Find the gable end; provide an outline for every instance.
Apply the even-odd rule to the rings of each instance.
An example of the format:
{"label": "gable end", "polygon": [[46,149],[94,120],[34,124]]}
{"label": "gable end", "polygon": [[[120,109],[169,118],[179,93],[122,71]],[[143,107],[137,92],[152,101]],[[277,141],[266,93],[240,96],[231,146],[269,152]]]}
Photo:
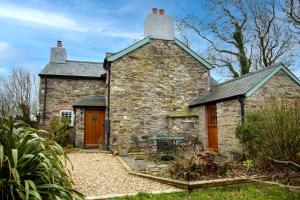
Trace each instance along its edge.
{"label": "gable end", "polygon": [[213,68],[213,67],[210,63],[205,60],[195,52],[188,47],[179,40],[177,39],[175,39],[175,44],[176,44],[189,54],[203,65],[209,70]]}
{"label": "gable end", "polygon": [[250,96],[261,87],[272,78],[275,74],[281,70],[282,70],[286,73],[287,73],[290,78],[299,86],[300,86],[300,80],[291,72],[285,67],[282,64],[277,67],[267,76],[259,82],[253,87],[245,93],[245,96],[248,97]]}
{"label": "gable end", "polygon": [[138,42],[122,50],[117,53],[112,55],[107,58],[107,61],[112,62],[116,60],[133,51],[150,42],[150,37],[146,37],[145,39],[141,40]]}
{"label": "gable end", "polygon": [[[117,53],[110,56],[106,59],[107,61],[112,62],[118,59],[135,50],[143,46],[144,45],[149,43],[151,38],[150,37],[146,37],[146,38],[122,50]],[[209,70],[213,68],[213,67],[210,63],[205,60],[195,52],[188,47],[180,41],[177,39],[174,40],[174,41],[177,46],[178,46],[194,58],[200,63],[207,69]]]}

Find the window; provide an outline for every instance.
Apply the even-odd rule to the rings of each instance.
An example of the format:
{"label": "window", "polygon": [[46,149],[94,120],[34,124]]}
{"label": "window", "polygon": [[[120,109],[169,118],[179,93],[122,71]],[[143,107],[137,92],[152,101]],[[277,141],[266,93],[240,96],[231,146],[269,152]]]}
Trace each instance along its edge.
{"label": "window", "polygon": [[66,118],[68,119],[70,123],[69,126],[73,126],[74,124],[74,112],[71,110],[61,110],[60,113],[60,118]]}

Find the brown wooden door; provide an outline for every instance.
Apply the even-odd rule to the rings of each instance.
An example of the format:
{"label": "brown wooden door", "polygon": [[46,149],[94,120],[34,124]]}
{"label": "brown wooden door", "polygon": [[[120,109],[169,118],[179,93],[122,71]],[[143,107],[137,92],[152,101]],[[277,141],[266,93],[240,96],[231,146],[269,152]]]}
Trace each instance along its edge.
{"label": "brown wooden door", "polygon": [[207,105],[207,118],[208,136],[208,148],[211,150],[218,151],[218,137],[217,120],[217,115],[216,104],[210,104],[212,105]]}
{"label": "brown wooden door", "polygon": [[85,112],[85,140],[85,148],[92,148],[99,147],[99,144],[105,144],[105,139],[104,124],[105,112],[104,110],[94,109],[86,109]]}

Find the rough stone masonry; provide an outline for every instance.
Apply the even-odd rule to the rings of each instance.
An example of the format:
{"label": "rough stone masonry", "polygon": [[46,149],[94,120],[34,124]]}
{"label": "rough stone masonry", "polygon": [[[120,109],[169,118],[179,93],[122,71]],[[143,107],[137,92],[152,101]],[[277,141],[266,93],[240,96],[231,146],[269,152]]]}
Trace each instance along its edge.
{"label": "rough stone masonry", "polygon": [[111,84],[110,107],[111,129],[111,143],[114,150],[117,148],[119,152],[130,148],[130,139],[132,134],[143,135],[148,135],[168,133],[168,126],[167,115],[173,112],[178,112],[187,111],[189,102],[195,97],[199,95],[208,89],[208,79],[209,73],[207,69],[203,66],[194,58],[178,46],[171,40],[169,41],[165,40],[151,39],[149,43],[134,51],[133,51],[112,63],[111,68]]}

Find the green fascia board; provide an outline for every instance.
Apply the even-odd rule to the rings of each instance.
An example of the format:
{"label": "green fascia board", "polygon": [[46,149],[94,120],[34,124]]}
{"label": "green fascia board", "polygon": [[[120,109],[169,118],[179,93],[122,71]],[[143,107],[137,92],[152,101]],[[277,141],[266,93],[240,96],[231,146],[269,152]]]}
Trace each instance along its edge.
{"label": "green fascia board", "polygon": [[213,66],[208,62],[200,56],[195,52],[192,50],[179,40],[177,39],[175,39],[175,43],[184,50],[197,60],[201,63],[208,69],[209,69],[209,70],[213,68]]}
{"label": "green fascia board", "polygon": [[291,72],[286,67],[281,64],[282,65],[278,65],[278,67],[275,67],[274,70],[263,79],[259,82],[253,87],[245,93],[245,96],[248,97],[250,96],[256,91],[263,85],[273,77],[278,71],[282,70],[286,72],[300,87],[300,80]]}
{"label": "green fascia board", "polygon": [[108,57],[107,56],[107,61],[112,62],[122,57],[127,54],[144,45],[148,43],[149,43],[150,39],[150,37],[147,37],[143,39],[124,49],[115,54]]}

